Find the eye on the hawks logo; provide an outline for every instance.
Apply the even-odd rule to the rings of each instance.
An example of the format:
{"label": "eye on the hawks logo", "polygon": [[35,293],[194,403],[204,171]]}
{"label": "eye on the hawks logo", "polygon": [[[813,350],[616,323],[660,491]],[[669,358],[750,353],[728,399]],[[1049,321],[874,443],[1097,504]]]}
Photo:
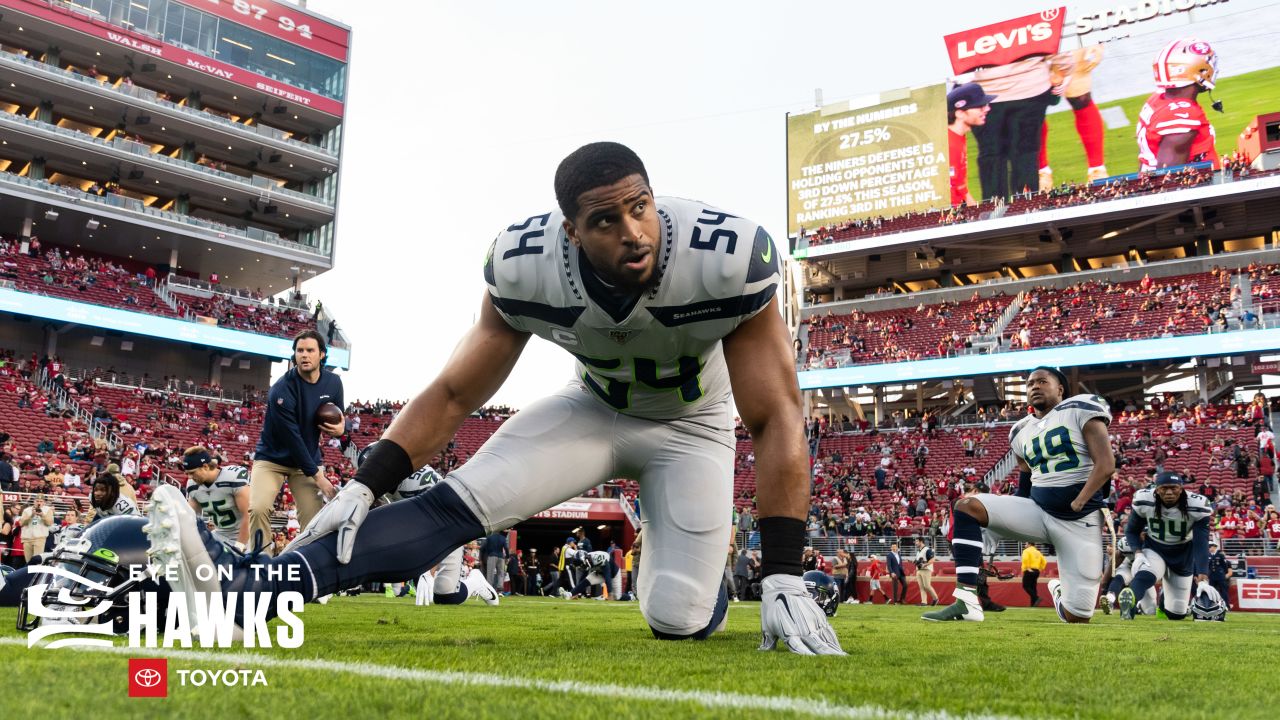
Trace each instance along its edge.
{"label": "eye on the hawks logo", "polygon": [[1043,21],[1051,22],[1057,18],[1060,12],[1061,8],[1054,8],[1052,9],[1048,9],[1040,12],[1040,16]]}
{"label": "eye on the hawks logo", "polygon": [[1212,50],[1208,43],[1203,41],[1196,41],[1189,46],[1188,50],[1193,53],[1200,55],[1208,55],[1212,53]]}

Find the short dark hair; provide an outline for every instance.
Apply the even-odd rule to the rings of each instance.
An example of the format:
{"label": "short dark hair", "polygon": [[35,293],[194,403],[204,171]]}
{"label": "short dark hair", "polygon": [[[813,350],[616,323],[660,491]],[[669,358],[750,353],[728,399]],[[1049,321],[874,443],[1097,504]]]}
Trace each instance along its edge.
{"label": "short dark hair", "polygon": [[1048,372],[1057,379],[1065,392],[1069,386],[1069,382],[1065,374],[1057,368],[1049,366],[1038,366],[1032,369],[1031,373],[1042,370]]}
{"label": "short dark hair", "polygon": [[556,170],[554,184],[557,202],[566,219],[573,220],[577,215],[580,208],[578,200],[581,194],[590,190],[615,183],[634,174],[640,174],[648,185],[649,179],[643,163],[635,152],[623,145],[615,142],[597,142],[582,146],[563,159]]}
{"label": "short dark hair", "polygon": [[327,346],[324,338],[316,329],[306,329],[297,333],[294,337],[292,341],[291,349],[296,352],[298,342],[303,339],[312,339],[316,341],[323,360],[327,357]]}

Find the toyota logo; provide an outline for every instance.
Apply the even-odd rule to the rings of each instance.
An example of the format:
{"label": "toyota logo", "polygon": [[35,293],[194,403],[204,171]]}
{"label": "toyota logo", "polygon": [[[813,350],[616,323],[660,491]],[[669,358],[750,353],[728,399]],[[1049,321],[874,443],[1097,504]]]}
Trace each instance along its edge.
{"label": "toyota logo", "polygon": [[138,686],[149,688],[157,686],[161,682],[162,678],[161,674],[156,670],[149,668],[145,668],[135,673],[134,680]]}
{"label": "toyota logo", "polygon": [[1060,8],[1055,8],[1041,11],[1040,15],[1041,19],[1045,21],[1050,22],[1056,19],[1060,12]]}

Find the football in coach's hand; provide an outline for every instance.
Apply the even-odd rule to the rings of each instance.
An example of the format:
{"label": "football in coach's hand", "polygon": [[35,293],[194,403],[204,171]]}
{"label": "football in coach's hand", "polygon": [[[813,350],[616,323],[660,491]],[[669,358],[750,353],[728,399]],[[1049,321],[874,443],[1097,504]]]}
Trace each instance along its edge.
{"label": "football in coach's hand", "polygon": [[340,408],[335,403],[323,403],[317,410],[315,414],[315,418],[318,423],[325,424],[335,424],[344,422],[344,416]]}

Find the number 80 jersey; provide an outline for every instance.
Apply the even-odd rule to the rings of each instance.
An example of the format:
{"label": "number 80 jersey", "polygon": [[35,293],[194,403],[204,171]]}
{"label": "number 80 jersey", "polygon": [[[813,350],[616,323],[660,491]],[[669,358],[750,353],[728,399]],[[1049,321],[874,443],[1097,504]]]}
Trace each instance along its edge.
{"label": "number 80 jersey", "polygon": [[609,310],[594,299],[583,274],[592,272],[585,257],[563,231],[563,214],[553,211],[510,226],[495,239],[483,270],[493,305],[512,328],[540,336],[577,357],[576,376],[598,399],[621,413],[654,419],[673,419],[690,415],[704,406],[727,398],[731,388],[720,340],[765,307],[775,295],[780,279],[780,259],[767,232],[755,223],[695,201],[666,197],[655,199],[662,236],[654,251],[660,280],[631,306]]}
{"label": "number 80 jersey", "polygon": [[1077,519],[1104,507],[1105,499],[1099,491],[1079,513],[1069,507],[1089,477],[1094,465],[1083,436],[1083,428],[1088,421],[1098,417],[1110,425],[1111,415],[1104,400],[1092,394],[1081,394],[1064,400],[1040,418],[1030,415],[1016,423],[1010,433],[1010,445],[1016,456],[1024,460],[1032,471],[1032,498],[1046,512],[1058,518]]}

